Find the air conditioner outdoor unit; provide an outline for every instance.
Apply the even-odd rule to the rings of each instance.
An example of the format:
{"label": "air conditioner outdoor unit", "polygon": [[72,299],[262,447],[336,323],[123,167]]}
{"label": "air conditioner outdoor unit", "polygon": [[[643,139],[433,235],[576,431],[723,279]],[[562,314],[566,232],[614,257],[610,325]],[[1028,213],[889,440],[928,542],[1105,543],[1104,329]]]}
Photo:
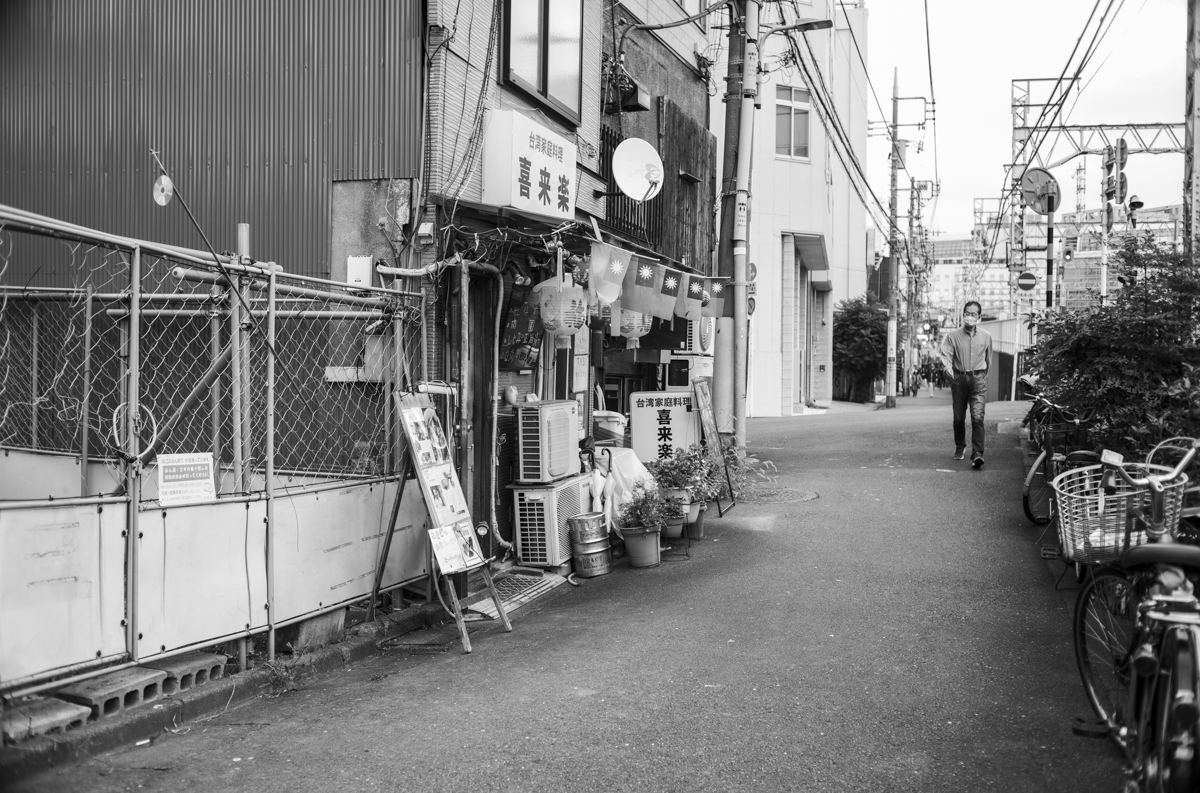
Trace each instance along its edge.
{"label": "air conditioner outdoor unit", "polygon": [[518,441],[516,481],[526,484],[547,483],[580,473],[579,445],[580,435],[578,404],[571,399],[517,404],[515,408]]}
{"label": "air conditioner outdoor unit", "polygon": [[684,350],[673,351],[673,355],[712,355],[715,347],[715,317],[703,317],[698,320],[688,320],[687,325],[686,346]]}
{"label": "air conditioner outdoor unit", "polygon": [[590,474],[563,479],[553,485],[530,487],[514,486],[514,533],[517,556],[521,564],[536,566],[555,567],[569,561],[572,555],[568,519],[590,510]]}

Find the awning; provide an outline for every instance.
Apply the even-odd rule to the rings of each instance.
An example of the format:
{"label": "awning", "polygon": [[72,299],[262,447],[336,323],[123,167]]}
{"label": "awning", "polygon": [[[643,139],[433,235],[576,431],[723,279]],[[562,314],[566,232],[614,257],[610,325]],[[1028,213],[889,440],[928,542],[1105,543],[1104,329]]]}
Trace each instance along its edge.
{"label": "awning", "polygon": [[813,290],[817,292],[828,292],[833,290],[832,282],[828,277],[828,271],[814,276],[810,280],[810,284]]}
{"label": "awning", "polygon": [[819,271],[829,272],[829,265],[826,253],[824,236],[817,234],[792,234],[793,240],[796,253],[804,267],[810,272]]}

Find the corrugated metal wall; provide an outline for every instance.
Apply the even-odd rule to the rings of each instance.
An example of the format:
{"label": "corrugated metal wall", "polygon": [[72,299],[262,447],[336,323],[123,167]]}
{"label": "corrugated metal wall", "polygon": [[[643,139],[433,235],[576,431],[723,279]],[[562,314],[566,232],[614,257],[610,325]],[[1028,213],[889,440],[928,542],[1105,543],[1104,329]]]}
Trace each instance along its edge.
{"label": "corrugated metal wall", "polygon": [[325,2],[321,0],[245,0],[196,3],[185,0],[7,0],[0,4],[0,202],[122,235],[202,248],[204,244],[177,202],[160,209],[150,197],[157,170],[149,150],[158,150],[179,189],[217,250],[234,249],[238,222],[251,223],[251,252],[256,258],[279,261],[289,272],[325,276],[329,268],[332,181],[416,177],[420,155],[423,3],[412,0]]}

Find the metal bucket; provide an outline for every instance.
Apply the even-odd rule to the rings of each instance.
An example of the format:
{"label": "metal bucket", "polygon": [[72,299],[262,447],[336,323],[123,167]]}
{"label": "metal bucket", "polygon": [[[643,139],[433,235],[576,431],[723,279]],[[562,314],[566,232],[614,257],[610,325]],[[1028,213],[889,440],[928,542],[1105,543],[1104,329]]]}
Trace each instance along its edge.
{"label": "metal bucket", "polygon": [[567,522],[572,543],[585,543],[600,539],[607,539],[608,533],[603,514],[599,512],[589,512],[570,517]]}
{"label": "metal bucket", "polygon": [[610,546],[608,536],[603,537],[585,542],[573,542],[572,547],[575,571],[578,576],[585,578],[596,577],[610,573],[611,559]]}

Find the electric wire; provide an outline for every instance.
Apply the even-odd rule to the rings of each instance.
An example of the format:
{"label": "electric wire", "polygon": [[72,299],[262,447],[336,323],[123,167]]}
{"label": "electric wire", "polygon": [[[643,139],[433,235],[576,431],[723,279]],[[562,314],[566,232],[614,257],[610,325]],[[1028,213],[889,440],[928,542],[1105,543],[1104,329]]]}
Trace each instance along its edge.
{"label": "electric wire", "polygon": [[[934,84],[932,62],[932,51],[929,20],[928,0],[924,0],[924,9],[927,57],[930,97],[930,117],[929,121],[931,129],[934,172],[934,183],[940,193],[940,178],[938,166],[937,147],[936,100],[934,89]],[[936,211],[936,195],[930,213],[930,224],[932,224]]]}
{"label": "electric wire", "polygon": [[[1056,95],[1066,76],[1093,19],[1103,0],[1096,0],[1085,24],[1079,35],[1064,67],[1051,91],[1050,100],[1043,106],[1033,126],[1034,131],[1041,128],[1042,122],[1051,106],[1057,107],[1053,118],[1056,118],[1069,94],[1065,91],[1055,99]],[[1022,145],[1005,171],[1001,192],[1001,198],[997,216],[997,226],[1001,217],[1010,209],[1008,205],[1016,192],[1008,188],[1013,170],[1036,134],[1031,134],[1022,141]],[[980,272],[975,278],[976,282],[990,263],[999,240],[999,234],[997,229]],[[1041,139],[1034,147],[1035,154],[1049,131],[1047,127]],[[1076,75],[1086,66],[1087,60],[1082,60]]]}
{"label": "electric wire", "polygon": [[[789,34],[785,36],[805,80],[810,87],[818,117],[826,131],[830,143],[848,177],[849,181],[865,207],[874,215],[872,207],[877,208],[886,222],[877,225],[890,227],[908,250],[909,244],[907,236],[891,218],[890,214],[872,188],[859,161],[824,81],[809,42],[803,39],[813,61],[812,69],[818,74],[814,79],[793,36]],[[875,203],[868,201],[855,177],[860,181]]]}

